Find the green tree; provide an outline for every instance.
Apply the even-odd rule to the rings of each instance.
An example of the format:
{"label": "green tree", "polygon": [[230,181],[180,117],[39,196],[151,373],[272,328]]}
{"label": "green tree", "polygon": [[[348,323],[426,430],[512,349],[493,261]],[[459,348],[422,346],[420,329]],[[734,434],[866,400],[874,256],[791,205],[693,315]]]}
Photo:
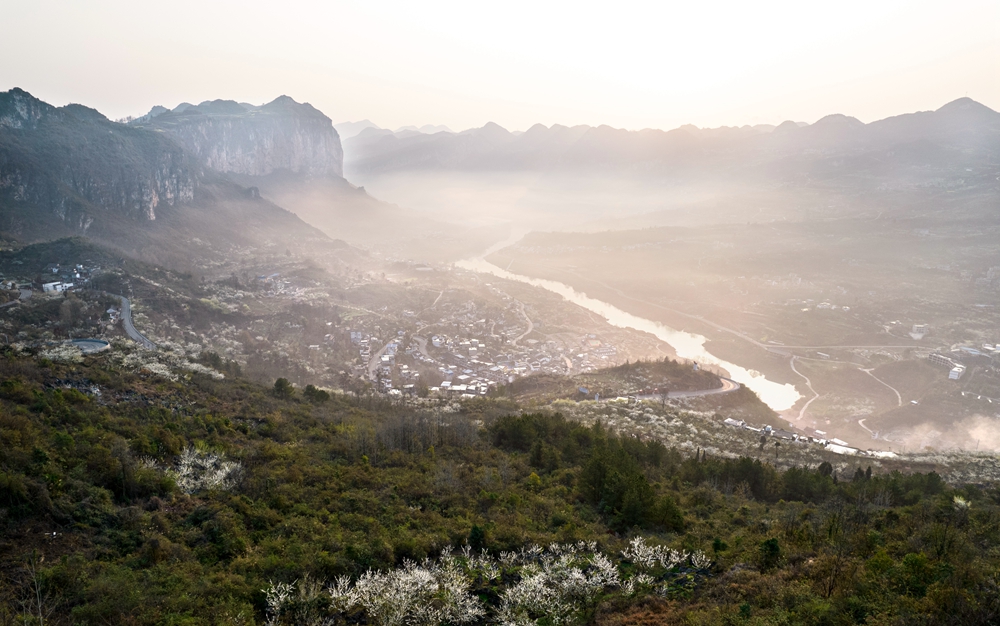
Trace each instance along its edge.
{"label": "green tree", "polygon": [[294,387],[286,378],[282,377],[276,380],[273,387],[273,392],[276,397],[284,399],[290,399],[294,394]]}
{"label": "green tree", "polygon": [[777,567],[780,563],[782,556],[781,546],[776,538],[771,538],[764,541],[760,544],[759,551],[760,569],[765,572],[769,571]]}
{"label": "green tree", "polygon": [[470,531],[468,539],[468,545],[474,550],[482,551],[485,550],[486,544],[486,531],[481,527],[477,525],[473,525]]}
{"label": "green tree", "polygon": [[317,404],[321,404],[330,400],[330,394],[326,391],[318,388],[311,384],[307,385],[303,391],[303,396],[310,402]]}

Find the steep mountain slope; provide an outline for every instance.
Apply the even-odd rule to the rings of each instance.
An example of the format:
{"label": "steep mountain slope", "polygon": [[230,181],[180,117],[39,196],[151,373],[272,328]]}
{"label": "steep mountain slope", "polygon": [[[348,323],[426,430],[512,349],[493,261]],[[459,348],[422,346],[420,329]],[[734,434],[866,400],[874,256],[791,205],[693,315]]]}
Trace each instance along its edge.
{"label": "steep mountain slope", "polygon": [[107,211],[137,221],[154,221],[161,210],[193,199],[201,169],[195,160],[167,137],[113,123],[95,110],[79,105],[56,108],[37,99],[19,88],[0,94],[0,197],[8,202],[28,204],[47,212],[67,225],[85,232]]}
{"label": "steep mountain slope", "polygon": [[[330,246],[332,240],[287,211],[260,197],[259,190],[236,184],[226,176],[202,165],[197,153],[188,152],[167,133],[141,126],[129,126],[112,122],[94,110],[78,105],[56,108],[17,88],[0,95],[0,228],[6,235],[28,242],[82,234],[140,258],[172,266],[219,265],[235,251],[285,249],[312,254]],[[336,154],[304,168],[339,167],[339,141],[331,130],[337,149]]]}
{"label": "steep mountain slope", "polygon": [[282,96],[260,107],[224,100],[204,102],[196,106],[180,105],[173,110],[154,115],[155,110],[130,124],[140,127],[165,132],[174,138],[191,153],[197,156],[205,166],[220,172],[256,176],[266,175],[282,169],[311,176],[343,176],[343,154],[339,136],[330,119],[307,103],[300,104],[288,96]]}
{"label": "steep mountain slope", "polygon": [[[195,105],[184,103],[170,110],[159,107],[129,124],[170,136],[207,169],[222,173],[243,186],[257,188],[261,196],[286,208],[332,237],[343,239],[392,255],[437,260],[445,250],[448,255],[471,253],[487,246],[491,241],[482,242],[482,235],[469,235],[466,228],[460,228],[457,235],[448,225],[427,220],[396,205],[379,201],[342,178],[343,154],[338,133],[327,116],[307,104],[300,104],[285,95],[260,107],[228,100],[214,100]],[[386,228],[403,224],[406,228]]]}

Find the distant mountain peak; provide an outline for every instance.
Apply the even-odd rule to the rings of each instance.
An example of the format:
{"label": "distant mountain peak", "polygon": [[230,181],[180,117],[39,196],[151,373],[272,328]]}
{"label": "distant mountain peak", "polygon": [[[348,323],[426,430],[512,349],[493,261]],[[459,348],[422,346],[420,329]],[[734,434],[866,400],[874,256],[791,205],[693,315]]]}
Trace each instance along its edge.
{"label": "distant mountain peak", "polygon": [[217,100],[205,101],[201,103],[196,107],[199,111],[208,113],[226,115],[226,114],[235,115],[242,115],[246,110],[242,105],[232,100],[215,99]]}
{"label": "distant mountain peak", "polygon": [[289,96],[285,95],[280,95],[268,104],[273,105],[295,105],[300,104]]}
{"label": "distant mountain peak", "polygon": [[345,121],[334,125],[342,140],[356,136],[365,130],[371,128],[379,130],[381,128],[368,119],[364,119],[356,122]]}
{"label": "distant mountain peak", "polygon": [[37,99],[25,90],[16,87],[6,92],[0,92],[0,128],[4,127],[17,129],[34,127],[43,116],[55,108]]}
{"label": "distant mountain peak", "polygon": [[812,127],[823,128],[837,128],[842,129],[863,127],[865,124],[856,118],[842,114],[830,114],[822,118],[813,124]]}
{"label": "distant mountain peak", "polygon": [[786,120],[780,124],[775,128],[773,132],[778,133],[783,133],[792,131],[796,130],[800,128],[799,124],[795,122],[790,120]]}
{"label": "distant mountain peak", "polygon": [[968,97],[962,97],[946,104],[935,111],[939,113],[954,113],[958,112],[967,113],[973,113],[997,115],[998,113],[992,109]]}
{"label": "distant mountain peak", "polygon": [[510,138],[511,134],[504,128],[494,122],[490,121],[480,128],[470,129],[459,134],[469,134],[493,140],[497,140]]}

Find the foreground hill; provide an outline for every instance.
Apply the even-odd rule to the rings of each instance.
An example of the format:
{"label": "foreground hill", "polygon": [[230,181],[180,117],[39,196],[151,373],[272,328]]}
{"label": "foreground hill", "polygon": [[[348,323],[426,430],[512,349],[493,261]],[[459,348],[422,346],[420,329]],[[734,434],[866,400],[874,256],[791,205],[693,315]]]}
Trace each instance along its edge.
{"label": "foreground hill", "polygon": [[[547,413],[524,414],[510,401],[478,400],[463,404],[398,404],[372,397],[297,391],[195,372],[175,382],[142,367],[142,352],[126,358],[113,352],[66,364],[5,350],[0,365],[0,523],[5,527],[0,542],[0,615],[6,621],[30,621],[40,614],[50,623],[319,623],[323,618],[403,623],[436,606],[431,623],[489,623],[514,614],[526,623],[549,623],[554,615],[566,623],[676,623],[679,619],[705,624],[992,623],[1000,616],[996,555],[996,485],[947,485],[935,474],[833,473],[830,466],[777,471],[765,461],[690,455]],[[471,546],[473,553],[449,557],[447,547]],[[421,576],[441,581],[425,590]],[[528,545],[563,544],[535,552]],[[393,569],[428,557],[439,560]],[[345,576],[327,593],[324,583]]]}

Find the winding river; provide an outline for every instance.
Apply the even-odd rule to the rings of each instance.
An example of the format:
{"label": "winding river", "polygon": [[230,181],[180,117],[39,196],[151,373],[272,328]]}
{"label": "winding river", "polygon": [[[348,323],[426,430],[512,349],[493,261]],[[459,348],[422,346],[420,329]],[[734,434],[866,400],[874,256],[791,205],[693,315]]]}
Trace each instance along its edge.
{"label": "winding river", "polygon": [[704,336],[673,329],[661,323],[634,315],[606,302],[592,298],[563,283],[516,274],[500,268],[486,261],[484,257],[521,239],[519,234],[515,240],[508,239],[493,246],[480,256],[455,262],[455,267],[525,283],[548,290],[571,302],[603,317],[609,324],[621,328],[628,328],[652,334],[672,347],[679,357],[719,367],[727,371],[732,379],[753,390],[772,410],[783,411],[792,407],[802,396],[792,384],[782,384],[771,381],[761,374],[720,359],[706,350]]}

